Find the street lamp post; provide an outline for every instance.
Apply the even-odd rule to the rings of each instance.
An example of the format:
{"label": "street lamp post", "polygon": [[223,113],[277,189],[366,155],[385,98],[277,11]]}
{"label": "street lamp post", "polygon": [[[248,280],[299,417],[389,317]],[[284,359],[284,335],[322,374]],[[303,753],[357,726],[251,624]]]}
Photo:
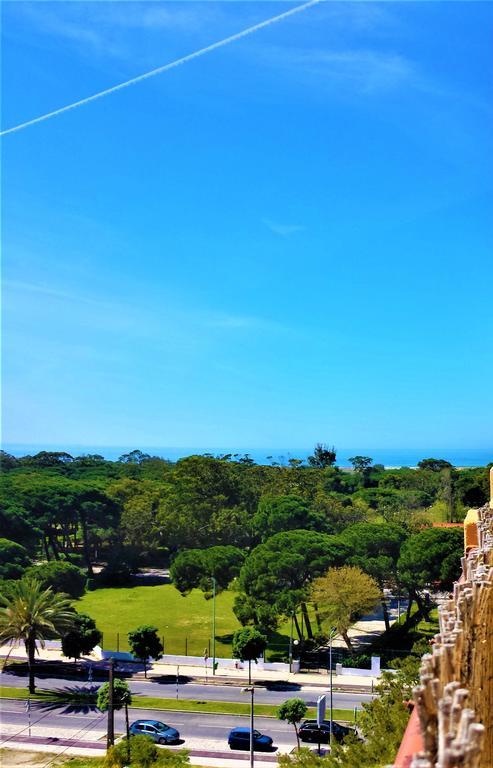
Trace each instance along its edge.
{"label": "street lamp post", "polygon": [[332,742],[333,720],[333,679],[332,650],[332,646],[333,640],[337,633],[332,627],[329,636],[329,714],[330,727],[329,734],[329,745],[330,747]]}
{"label": "street lamp post", "polygon": [[245,693],[250,692],[251,694],[250,721],[250,768],[254,768],[254,689],[254,685],[250,685],[252,686],[242,688],[241,691]]}
{"label": "street lamp post", "polygon": [[293,655],[294,651],[299,644],[299,641],[295,639],[291,645],[290,652],[290,659],[289,670],[291,673],[292,669],[293,660]]}
{"label": "street lamp post", "polygon": [[216,581],[215,577],[211,577],[213,588],[212,611],[212,670],[212,674],[215,675],[216,667],[216,652],[215,648],[216,636],[216,631],[215,627],[216,621]]}
{"label": "street lamp post", "polygon": [[109,660],[108,699],[108,714],[107,737],[107,749],[114,745],[114,688],[113,690],[114,682],[114,660],[112,656]]}
{"label": "street lamp post", "polygon": [[294,614],[292,614],[291,617],[290,631],[289,650],[289,673],[293,672],[292,671],[293,651],[293,628]]}

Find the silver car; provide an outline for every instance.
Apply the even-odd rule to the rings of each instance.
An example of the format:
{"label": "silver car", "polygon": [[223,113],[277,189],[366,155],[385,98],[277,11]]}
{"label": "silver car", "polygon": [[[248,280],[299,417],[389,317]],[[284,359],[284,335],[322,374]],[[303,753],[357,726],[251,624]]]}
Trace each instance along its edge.
{"label": "silver car", "polygon": [[131,724],[129,730],[131,735],[145,735],[151,737],[157,744],[167,744],[175,742],[179,740],[180,736],[179,732],[175,729],[162,722],[155,720],[138,720]]}

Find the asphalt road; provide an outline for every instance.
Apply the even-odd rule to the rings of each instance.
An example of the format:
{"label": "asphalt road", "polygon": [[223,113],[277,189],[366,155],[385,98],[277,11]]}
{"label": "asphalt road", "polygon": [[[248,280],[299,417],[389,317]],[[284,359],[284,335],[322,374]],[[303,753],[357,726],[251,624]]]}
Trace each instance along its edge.
{"label": "asphalt road", "polygon": [[[231,685],[201,684],[193,682],[181,682],[178,687],[178,698],[192,700],[231,701],[244,702],[248,699],[241,691],[241,686]],[[316,706],[317,698],[326,691],[323,687],[290,685],[278,690],[272,688],[256,687],[255,699],[257,703],[278,705],[290,697],[297,697],[302,699],[310,706]],[[156,696],[166,698],[176,698],[176,680],[160,682],[127,679],[133,693],[148,696]],[[333,692],[333,704],[335,708],[352,709],[356,706],[361,709],[361,703],[371,701],[372,695],[361,693]],[[37,680],[37,684],[40,688],[61,690],[74,687],[89,686],[87,682],[81,683],[80,679],[71,681],[64,678],[55,678],[40,676]],[[0,685],[25,688],[28,678],[7,672],[0,674]]]}
{"label": "asphalt road", "polygon": [[[130,709],[130,721],[149,718],[163,721],[179,730],[184,747],[191,746],[198,739],[202,744],[221,749],[228,749],[227,738],[232,726],[249,726],[249,717],[184,713],[164,713],[160,711]],[[31,725],[34,733],[40,733],[42,728],[48,735],[54,728],[62,737],[75,738],[81,741],[96,741],[104,737],[106,726],[107,716],[92,707],[57,706],[33,701],[31,708]],[[14,741],[17,734],[28,735],[28,717],[24,701],[4,700],[2,701],[0,730],[4,735],[1,746],[8,746],[8,736]],[[255,728],[272,737],[275,745],[283,748],[295,746],[295,738],[292,727],[286,723],[268,718],[255,717]],[[115,734],[122,734],[125,729],[124,712],[115,712]]]}

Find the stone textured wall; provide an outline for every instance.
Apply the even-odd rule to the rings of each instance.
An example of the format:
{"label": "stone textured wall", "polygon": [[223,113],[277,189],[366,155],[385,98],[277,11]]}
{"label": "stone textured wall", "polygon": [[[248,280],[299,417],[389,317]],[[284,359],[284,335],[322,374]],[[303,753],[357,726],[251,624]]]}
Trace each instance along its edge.
{"label": "stone textured wall", "polygon": [[439,609],[439,633],[436,637],[431,653],[423,656],[419,686],[414,690],[424,743],[424,750],[413,757],[412,768],[493,768],[493,468],[491,473],[492,499],[490,503],[477,511],[477,546],[469,547],[463,561],[463,576],[455,585],[452,598]]}

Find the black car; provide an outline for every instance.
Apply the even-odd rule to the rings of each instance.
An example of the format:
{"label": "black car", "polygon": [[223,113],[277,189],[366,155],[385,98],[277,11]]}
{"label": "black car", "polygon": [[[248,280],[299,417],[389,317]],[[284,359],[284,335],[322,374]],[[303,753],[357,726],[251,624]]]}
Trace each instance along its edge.
{"label": "black car", "polygon": [[[238,727],[231,730],[228,739],[228,743],[231,749],[237,749],[250,750],[250,728]],[[273,740],[270,736],[262,735],[259,731],[255,730],[253,732],[253,746],[255,751],[272,751]]]}
{"label": "black car", "polygon": [[[299,729],[299,735],[301,740],[305,742],[328,743],[330,734],[330,721],[324,720],[319,727],[316,720],[305,720],[301,725]],[[354,733],[354,729],[342,725],[334,721],[332,723],[332,732],[333,738],[340,743],[349,733]]]}

